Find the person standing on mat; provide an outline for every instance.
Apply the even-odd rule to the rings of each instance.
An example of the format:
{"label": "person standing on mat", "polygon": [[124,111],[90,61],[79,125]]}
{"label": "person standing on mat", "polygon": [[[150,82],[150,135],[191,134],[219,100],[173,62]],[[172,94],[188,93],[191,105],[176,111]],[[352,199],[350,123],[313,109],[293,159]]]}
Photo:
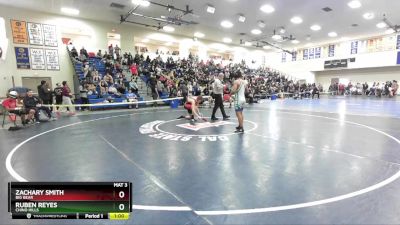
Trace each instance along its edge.
{"label": "person standing on mat", "polygon": [[222,82],[222,81],[224,78],[224,74],[222,73],[220,73],[213,83],[213,91],[215,102],[211,118],[212,121],[215,121],[219,119],[215,117],[216,111],[217,111],[219,107],[223,116],[223,120],[225,120],[229,119],[230,116],[226,115],[224,108],[223,101],[223,90],[224,86]]}
{"label": "person standing on mat", "polygon": [[236,80],[234,82],[232,89],[231,94],[234,95],[234,106],[237,118],[238,118],[239,125],[236,129],[235,133],[244,133],[243,122],[244,124],[243,110],[245,102],[246,104],[245,94],[245,90],[247,85],[246,81],[242,79],[242,72],[238,71],[235,76]]}

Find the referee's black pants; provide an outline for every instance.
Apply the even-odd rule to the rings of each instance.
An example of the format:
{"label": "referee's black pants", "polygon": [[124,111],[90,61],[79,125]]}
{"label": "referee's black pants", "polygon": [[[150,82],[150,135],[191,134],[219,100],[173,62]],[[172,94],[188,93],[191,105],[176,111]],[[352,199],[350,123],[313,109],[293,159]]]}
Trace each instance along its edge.
{"label": "referee's black pants", "polygon": [[221,112],[223,116],[223,118],[226,118],[227,116],[225,112],[223,102],[223,98],[222,94],[214,94],[215,98],[215,103],[212,114],[211,118],[215,118],[215,115],[218,108],[222,109],[221,110]]}

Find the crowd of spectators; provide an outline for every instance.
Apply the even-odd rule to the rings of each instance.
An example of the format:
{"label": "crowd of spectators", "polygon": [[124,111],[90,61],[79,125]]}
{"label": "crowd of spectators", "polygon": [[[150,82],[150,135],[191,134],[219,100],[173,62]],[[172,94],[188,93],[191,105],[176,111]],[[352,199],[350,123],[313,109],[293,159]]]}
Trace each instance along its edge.
{"label": "crowd of spectators", "polygon": [[299,98],[315,96],[319,97],[319,93],[323,91],[321,85],[300,83],[293,80],[279,72],[268,68],[250,69],[243,61],[237,64],[231,63],[224,66],[211,60],[206,61],[200,60],[194,55],[190,54],[187,59],[174,60],[171,56],[165,60],[159,55],[153,59],[147,56],[136,54],[126,53],[122,54],[120,47],[111,45],[106,52],[99,51],[93,56],[103,61],[106,69],[104,74],[99,74],[97,69],[89,64],[88,59],[89,55],[83,47],[79,52],[73,46],[71,50],[71,56],[77,61],[83,63],[83,68],[84,76],[81,80],[81,96],[86,94],[103,96],[108,94],[121,95],[132,93],[139,97],[138,78],[142,79],[146,84],[153,99],[158,99],[163,96],[174,97],[182,97],[186,98],[189,95],[204,95],[208,96],[212,93],[211,87],[215,76],[221,73],[224,75],[223,82],[225,86],[224,94],[228,94],[232,85],[233,75],[236,71],[241,70],[249,84],[246,94],[250,102],[260,98],[267,98],[276,95],[280,97],[287,95]]}
{"label": "crowd of spectators", "polygon": [[392,97],[397,95],[399,86],[397,80],[392,80],[394,81],[379,82],[375,82],[371,85],[366,82],[363,85],[362,83],[352,84],[350,81],[347,85],[340,83],[335,83],[330,85],[329,90],[333,95],[356,95],[373,96],[380,97],[385,96]]}

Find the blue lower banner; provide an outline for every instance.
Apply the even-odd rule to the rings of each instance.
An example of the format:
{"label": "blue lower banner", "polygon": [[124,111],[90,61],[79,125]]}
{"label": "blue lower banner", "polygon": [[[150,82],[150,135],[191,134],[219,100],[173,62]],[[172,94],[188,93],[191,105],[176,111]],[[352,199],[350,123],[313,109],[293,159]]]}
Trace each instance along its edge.
{"label": "blue lower banner", "polygon": [[397,52],[397,64],[400,65],[400,52]]}
{"label": "blue lower banner", "polygon": [[29,54],[29,49],[24,47],[15,47],[16,62],[18,70],[19,69],[29,69],[31,68]]}

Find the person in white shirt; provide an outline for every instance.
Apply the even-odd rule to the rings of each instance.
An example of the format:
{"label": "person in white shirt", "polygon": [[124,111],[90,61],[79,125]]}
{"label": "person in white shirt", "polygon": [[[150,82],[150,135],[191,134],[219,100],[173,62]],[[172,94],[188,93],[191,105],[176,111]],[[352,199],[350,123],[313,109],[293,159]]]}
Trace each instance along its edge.
{"label": "person in white shirt", "polygon": [[215,117],[216,111],[220,108],[224,120],[230,119],[228,118],[231,116],[226,115],[224,108],[223,101],[223,90],[224,86],[221,80],[225,79],[224,78],[224,74],[222,73],[220,73],[213,83],[213,96],[215,100],[215,102],[211,118],[212,121],[215,121],[219,119]]}

